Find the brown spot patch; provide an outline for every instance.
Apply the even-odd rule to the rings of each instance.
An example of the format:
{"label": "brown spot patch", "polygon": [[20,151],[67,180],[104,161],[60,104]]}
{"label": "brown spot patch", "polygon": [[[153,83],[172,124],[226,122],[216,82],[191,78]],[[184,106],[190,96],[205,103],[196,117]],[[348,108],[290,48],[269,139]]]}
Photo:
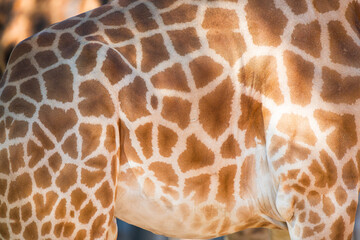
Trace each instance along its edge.
{"label": "brown spot patch", "polygon": [[56,56],[53,51],[47,50],[45,51],[39,52],[35,55],[35,59],[38,64],[41,68],[45,68],[50,66],[58,62],[58,58]]}
{"label": "brown spot patch", "polygon": [[169,59],[169,54],[165,46],[163,38],[161,34],[155,34],[153,36],[141,39],[142,50],[143,54],[143,58],[141,62],[141,70],[145,72],[148,72],[158,65],[162,62]]}
{"label": "brown spot patch", "polygon": [[194,78],[195,84],[197,88],[200,88],[205,86],[216,78],[221,75],[223,69],[222,65],[221,65],[210,58],[211,57],[206,56],[202,56],[195,59],[189,64],[192,74]]}
{"label": "brown spot patch", "polygon": [[276,57],[271,56],[252,57],[245,67],[241,68],[239,74],[239,81],[246,86],[254,89],[258,91],[268,97],[272,99],[278,104],[283,103],[284,99],[283,95],[281,92],[279,85],[277,70]]}
{"label": "brown spot patch", "polygon": [[10,127],[9,135],[8,136],[10,140],[13,139],[18,138],[25,137],[28,131],[28,123],[25,121],[20,121],[16,120],[14,121],[13,121]]}
{"label": "brown spot patch", "polygon": [[96,212],[97,210],[95,206],[93,205],[92,201],[89,201],[89,202],[85,207],[81,209],[79,217],[79,221],[84,224],[90,223],[89,222]]}
{"label": "brown spot patch", "polygon": [[356,145],[357,141],[357,136],[355,131],[356,127],[354,115],[346,114],[341,115],[321,110],[317,110],[314,112],[314,116],[318,122],[321,130],[325,131],[332,127],[336,128],[328,135],[328,136],[326,141],[330,148],[336,155],[338,159],[342,159],[345,154],[347,150]]}
{"label": "brown spot patch", "polygon": [[223,158],[236,158],[236,157],[241,155],[241,150],[238,143],[234,137],[234,135],[230,135],[221,146],[221,154]]}
{"label": "brown spot patch", "polygon": [[[0,123],[0,142],[1,144],[5,142],[6,136],[6,132],[5,123],[6,122],[2,121]],[[1,111],[1,107],[0,109]]]}
{"label": "brown spot patch", "polygon": [[291,114],[284,114],[279,121],[277,125],[277,129],[282,132],[289,136],[292,141],[305,143],[309,145],[314,146],[317,140],[317,139],[311,127],[308,119],[299,115]]}
{"label": "brown spot patch", "polygon": [[311,181],[309,176],[305,173],[304,172],[301,176],[300,180],[299,178],[299,183],[304,186],[307,187],[310,185]]}
{"label": "brown spot patch", "polygon": [[330,21],[328,24],[328,28],[330,40],[330,57],[333,62],[341,64],[358,68],[360,67],[360,48],[356,42],[348,35],[345,29],[340,21]]}
{"label": "brown spot patch", "polygon": [[210,185],[211,181],[210,176],[209,174],[202,174],[200,175],[195,177],[187,178],[185,181],[184,193],[185,197],[190,195],[190,194],[194,193],[193,198],[192,198],[196,203],[200,203],[205,201],[208,197],[208,195],[210,191]]}
{"label": "brown spot patch", "polygon": [[103,36],[97,35],[90,35],[92,36],[85,37],[85,41],[86,40],[90,42],[96,42],[101,43],[107,45],[108,43],[104,38]]}
{"label": "brown spot patch", "polygon": [[124,14],[119,11],[115,11],[117,12],[113,12],[99,19],[100,22],[105,25],[110,26],[117,26],[122,25],[126,23],[126,18],[125,20]]}
{"label": "brown spot patch", "polygon": [[63,33],[60,37],[58,45],[58,48],[60,51],[61,56],[66,59],[69,59],[74,56],[74,55],[77,51],[80,45],[79,41],[74,38],[70,33]]}
{"label": "brown spot patch", "polygon": [[78,119],[74,110],[72,109],[66,111],[62,109],[58,108],[52,108],[48,105],[44,105],[40,108],[39,113],[39,118],[43,125],[56,137],[57,141],[60,141],[66,132],[73,127],[76,123]]}
{"label": "brown spot patch", "polygon": [[116,131],[114,127],[114,126],[109,125],[106,129],[106,138],[104,143],[105,147],[108,151],[109,152],[113,152],[115,150],[116,146]]}
{"label": "brown spot patch", "polygon": [[31,103],[21,98],[16,98],[16,99],[12,101],[9,107],[9,111],[19,114],[23,114],[27,117],[29,118],[32,117],[36,110],[36,107]]}
{"label": "brown spot patch", "polygon": [[[157,8],[161,9],[169,7],[174,3],[177,1],[175,0],[150,0]],[[128,1],[126,0],[118,0],[121,1]]]}
{"label": "brown spot patch", "polygon": [[59,66],[44,73],[43,76],[44,79],[47,92],[47,96],[49,99],[53,99],[64,103],[67,102],[71,102],[73,99],[74,90],[73,89],[73,75],[71,71],[70,66],[65,64],[63,64]]}
{"label": "brown spot patch", "polygon": [[235,165],[231,165],[221,169],[219,172],[219,183],[216,198],[219,202],[226,204],[227,207],[231,209],[234,205],[235,204],[234,187],[234,183],[235,175],[237,170],[237,166]]}
{"label": "brown spot patch", "polygon": [[16,87],[12,86],[8,86],[4,88],[0,97],[0,100],[5,103],[8,102],[13,99],[13,98],[16,94],[17,92]]}
{"label": "brown spot patch", "polygon": [[68,19],[66,20],[61,22],[54,25],[52,28],[58,30],[64,30],[70,28],[74,26],[80,22],[80,20]]}
{"label": "brown spot patch", "polygon": [[52,177],[48,170],[49,169],[45,166],[44,166],[40,168],[39,168],[34,172],[34,176],[36,185],[40,188],[44,188],[44,189],[52,185],[51,184]]}
{"label": "brown spot patch", "polygon": [[50,221],[45,223],[42,225],[41,231],[41,235],[44,236],[50,233],[51,231],[52,225]]}
{"label": "brown spot patch", "polygon": [[110,82],[113,85],[117,83],[121,80],[127,75],[131,73],[132,71],[129,67],[115,50],[111,49],[107,50],[107,54],[101,70],[103,72]]}
{"label": "brown spot patch", "polygon": [[58,204],[55,211],[55,218],[57,219],[61,219],[65,218],[66,214],[66,199],[61,199],[61,200]]}
{"label": "brown spot patch", "polygon": [[245,159],[241,167],[240,186],[240,197],[246,199],[247,197],[252,195],[256,190],[255,179],[256,179],[255,164],[255,160],[253,156],[252,156],[245,158]]}
{"label": "brown spot patch", "polygon": [[344,239],[345,225],[344,221],[342,217],[340,217],[332,224],[331,228],[331,232],[330,237],[332,239]]}
{"label": "brown spot patch", "polygon": [[71,236],[75,229],[75,224],[67,222],[67,223],[64,224],[63,235],[64,237],[69,238]]}
{"label": "brown spot patch", "polygon": [[340,186],[339,185],[336,189],[335,193],[335,197],[338,204],[341,206],[346,202],[347,198],[347,196],[348,196],[346,191],[345,190],[345,189]]}
{"label": "brown spot patch", "polygon": [[79,128],[79,132],[82,138],[82,151],[81,149],[82,155],[81,154],[82,159],[83,159],[89,155],[98,148],[98,147],[100,143],[100,138],[102,134],[102,126],[98,124],[88,124],[82,123]]}
{"label": "brown spot patch", "polygon": [[360,77],[355,77],[349,76],[342,78],[340,74],[334,70],[323,66],[322,73],[322,78],[324,82],[321,94],[321,96],[326,102],[341,103],[354,104],[360,97]]}
{"label": "brown spot patch", "polygon": [[150,158],[153,154],[152,145],[152,132],[153,124],[151,123],[146,123],[146,124],[139,126],[135,131],[135,132],[137,139],[140,143],[141,148],[143,153],[146,158]]}
{"label": "brown spot patch", "polygon": [[359,178],[356,166],[353,160],[349,160],[344,166],[342,170],[342,178],[344,182],[348,189],[355,189],[357,186],[358,180]]}
{"label": "brown spot patch", "polygon": [[176,51],[179,55],[183,56],[196,50],[200,49],[201,45],[195,28],[185,28],[187,29],[179,30],[175,30],[169,31],[167,32],[171,40]]}
{"label": "brown spot patch", "polygon": [[42,100],[42,95],[39,82],[38,81],[36,78],[33,78],[25,82],[20,85],[20,92],[39,102]]}
{"label": "brown spot patch", "polygon": [[55,33],[43,32],[39,34],[37,39],[37,43],[39,47],[44,47],[51,46],[53,43],[55,39],[56,35]]}
{"label": "brown spot patch", "polygon": [[337,177],[337,169],[334,163],[334,162],[327,153],[324,150],[320,152],[320,158],[322,163],[325,168],[325,171],[323,168],[316,160],[313,160],[313,161],[309,168],[310,172],[312,173],[315,178],[315,186],[322,188],[325,188],[326,186],[331,187],[336,183]]}
{"label": "brown spot patch", "polygon": [[91,34],[96,32],[97,30],[98,32],[98,28],[97,25],[92,21],[90,20],[83,23],[75,29],[75,31],[78,35],[83,36]]}
{"label": "brown spot patch", "polygon": [[350,222],[351,224],[354,223],[356,214],[357,206],[357,202],[353,200],[349,206],[347,207],[346,211],[350,218]]}
{"label": "brown spot patch", "polygon": [[105,29],[105,34],[107,35],[111,42],[116,43],[117,43],[132,39],[134,36],[133,32],[130,29],[123,27],[115,29]]}
{"label": "brown spot patch", "polygon": [[360,17],[359,19],[360,13],[360,5],[358,1],[353,1],[348,4],[345,15],[348,22],[352,28],[353,30],[358,36],[360,39]]}
{"label": "brown spot patch", "polygon": [[11,70],[9,81],[10,82],[12,82],[27,78],[34,75],[38,73],[37,69],[34,66],[28,58],[25,58],[12,67]]}
{"label": "brown spot patch", "polygon": [[78,188],[73,191],[72,190],[71,197],[71,203],[75,208],[75,210],[79,210],[82,204],[87,198],[88,195],[85,193],[79,188]]}
{"label": "brown spot patch", "polygon": [[179,23],[183,23],[190,22],[196,18],[197,6],[188,4],[183,4],[178,7],[170,11],[161,14],[164,24],[169,25]]}
{"label": "brown spot patch", "polygon": [[194,170],[202,168],[208,166],[212,165],[214,163],[214,159],[215,157],[213,152],[203,143],[199,140],[197,138],[195,135],[192,135],[187,138],[186,145],[186,150],[179,156],[178,163],[180,168],[182,172],[186,172],[190,170]]}
{"label": "brown spot patch", "polygon": [[234,65],[237,60],[242,56],[246,49],[246,45],[243,36],[239,33],[229,31],[219,30],[211,30],[207,32],[207,37],[209,44],[210,48],[214,49],[216,53],[220,55],[232,65]]}
{"label": "brown spot patch", "polygon": [[24,231],[23,236],[25,240],[29,240],[38,239],[38,230],[37,226],[35,222],[34,222],[30,223],[30,224],[26,226]]}
{"label": "brown spot patch", "polygon": [[220,30],[229,29],[237,29],[239,26],[239,20],[235,10],[231,10],[219,8],[208,8],[205,13],[204,19],[202,25],[203,29],[222,29]]}
{"label": "brown spot patch", "polygon": [[315,8],[318,12],[323,13],[331,11],[333,11],[337,10],[340,6],[339,0],[313,0],[313,4]]}
{"label": "brown spot patch", "polygon": [[175,63],[174,65],[155,75],[151,78],[151,81],[155,88],[164,89],[168,89],[181,91],[190,92],[190,88],[188,87],[186,75],[185,74],[180,63]]}
{"label": "brown spot patch", "polygon": [[316,213],[312,211],[310,211],[309,216],[309,221],[310,223],[315,224],[319,223],[321,220],[320,216]]}
{"label": "brown spot patch", "polygon": [[10,164],[8,156],[8,153],[6,149],[2,149],[0,152],[0,173],[2,173],[8,175],[10,172]]}
{"label": "brown spot patch", "polygon": [[148,91],[144,80],[140,77],[136,77],[132,83],[122,89],[119,93],[119,97],[120,105],[122,110],[130,121],[134,121],[139,118],[145,116],[149,115],[151,113],[147,109],[146,105],[147,105],[146,95],[147,91]]}
{"label": "brown spot patch", "polygon": [[274,46],[274,47],[278,46],[281,42],[281,36],[287,24],[288,20],[280,9],[276,8],[273,0],[252,0],[254,1],[249,1],[245,7],[246,14],[246,18],[248,23],[250,34],[252,35],[254,43],[258,45]]}
{"label": "brown spot patch", "polygon": [[57,187],[64,193],[68,191],[68,189],[76,183],[77,179],[77,170],[76,172],[77,166],[73,164],[66,164],[62,169],[60,172],[60,173],[55,182]]}
{"label": "brown spot patch", "polygon": [[299,105],[304,106],[310,103],[312,95],[311,92],[313,84],[312,82],[314,75],[314,68],[315,70],[314,64],[305,60],[301,56],[289,51],[284,51],[284,61],[286,69],[287,69],[288,85],[290,89],[290,96],[292,102]]}
{"label": "brown spot patch", "polygon": [[315,191],[310,191],[307,196],[307,198],[311,206],[315,206],[320,203],[321,199],[321,197],[319,193]]}
{"label": "brown spot patch", "polygon": [[14,234],[20,234],[22,229],[22,226],[20,222],[20,217],[19,208],[17,207],[15,207],[11,209],[10,208],[9,217],[12,223],[10,223],[11,228]]}
{"label": "brown spot patch", "polygon": [[0,223],[0,236],[1,236],[5,239],[10,239],[9,227],[8,229],[7,223]]}
{"label": "brown spot patch", "polygon": [[[105,234],[106,233],[106,229],[103,226],[105,223],[107,217],[105,217],[107,216],[103,214],[101,215],[95,219],[91,227],[90,234],[90,238],[92,239],[99,238]],[[106,225],[105,227],[107,227]]]}
{"label": "brown spot patch", "polygon": [[96,43],[91,43],[84,46],[79,56],[76,61],[76,66],[78,70],[78,73],[83,76],[89,73],[93,70],[96,65],[97,61],[96,60],[98,54],[98,50],[101,48],[101,45]]}
{"label": "brown spot patch", "polygon": [[154,172],[154,174],[157,179],[165,184],[165,186],[178,186],[178,177],[173,168],[171,165],[171,164],[160,162],[155,162],[151,164],[150,163],[149,170],[150,170]]}
{"label": "brown spot patch", "polygon": [[234,88],[230,79],[231,78],[227,78],[212,92],[201,98],[199,102],[199,109],[200,111],[199,120],[205,131],[213,138],[217,138],[229,127],[230,123],[232,99],[234,94]]}
{"label": "brown spot patch", "polygon": [[26,222],[32,215],[32,207],[30,203],[28,203],[24,205],[21,208],[21,217],[24,222]]}
{"label": "brown spot patch", "polygon": [[150,11],[144,3],[142,3],[138,5],[130,10],[130,12],[135,23],[135,25],[138,31],[143,32],[144,32],[159,28],[158,27],[158,25],[154,19],[151,12]]}
{"label": "brown spot patch", "polygon": [[241,95],[241,109],[242,113],[239,119],[238,123],[238,127],[242,130],[246,130],[245,139],[245,144],[246,148],[255,147],[256,145],[256,138],[263,143],[265,142],[265,136],[264,123],[262,113],[262,104],[252,98],[245,95]]}
{"label": "brown spot patch", "polygon": [[82,229],[83,230],[78,231],[76,235],[74,240],[81,240],[85,239],[87,234],[85,233],[87,233],[86,230]]}
{"label": "brown spot patch", "polygon": [[25,167],[24,156],[24,151],[22,143],[17,145],[13,145],[9,147],[11,171],[12,173],[16,173],[20,168]]}
{"label": "brown spot patch", "polygon": [[23,199],[29,197],[32,192],[32,181],[29,174],[27,173],[23,173],[23,174],[19,176],[13,181],[11,181],[9,185],[8,198],[9,203],[12,203]]}
{"label": "brown spot patch", "polygon": [[[320,38],[321,32],[321,27],[318,21],[317,20],[307,24],[297,24],[295,27],[291,37],[291,44],[292,44],[303,50],[307,53],[317,58],[320,57],[320,53],[322,49]],[[296,1],[292,1],[290,2],[294,2]]]}
{"label": "brown spot patch", "polygon": [[94,116],[98,117],[102,115],[108,118],[112,117],[115,111],[115,108],[108,91],[99,81],[95,80],[89,80],[81,83],[79,90],[79,97],[85,98],[79,104],[79,110],[83,116]]}
{"label": "brown spot patch", "polygon": [[129,63],[135,68],[137,67],[136,56],[136,50],[135,46],[131,44],[132,45],[127,45],[123,47],[116,48],[117,51],[125,58],[126,58]]}
{"label": "brown spot patch", "polygon": [[294,14],[295,13],[297,15],[305,13],[308,9],[307,4],[305,0],[299,0],[295,1],[291,0],[286,0],[287,5],[288,4]]}
{"label": "brown spot patch", "polygon": [[98,156],[93,158],[92,158],[86,161],[85,164],[86,166],[97,169],[104,169],[107,165],[107,158],[105,156],[101,155]]}
{"label": "brown spot patch", "polygon": [[[5,193],[7,189],[7,180],[4,179],[0,179],[0,194],[1,196],[5,196]],[[6,203],[2,203],[1,205],[0,203],[0,217],[5,218],[6,216],[6,208],[7,208],[5,204]]]}
{"label": "brown spot patch", "polygon": [[110,206],[110,205],[113,201],[113,190],[110,186],[108,182],[106,180],[95,193],[96,198],[101,202],[102,207],[106,208]]}
{"label": "brown spot patch", "polygon": [[64,153],[68,154],[71,158],[76,159],[78,157],[77,146],[77,139],[76,134],[73,134],[67,138],[64,142],[62,146]]}
{"label": "brown spot patch", "polygon": [[30,44],[25,42],[21,42],[14,48],[10,56],[9,61],[9,65],[12,64],[21,57],[28,53],[32,50],[32,46]]}
{"label": "brown spot patch", "polygon": [[158,130],[158,142],[159,152],[162,156],[166,157],[170,157],[173,151],[172,150],[173,146],[174,147],[178,140],[178,135],[172,130],[171,129],[161,125],[159,125]]}
{"label": "brown spot patch", "polygon": [[49,161],[49,165],[55,173],[56,172],[59,170],[62,163],[62,159],[59,153],[54,153],[50,158],[49,156],[48,163]]}

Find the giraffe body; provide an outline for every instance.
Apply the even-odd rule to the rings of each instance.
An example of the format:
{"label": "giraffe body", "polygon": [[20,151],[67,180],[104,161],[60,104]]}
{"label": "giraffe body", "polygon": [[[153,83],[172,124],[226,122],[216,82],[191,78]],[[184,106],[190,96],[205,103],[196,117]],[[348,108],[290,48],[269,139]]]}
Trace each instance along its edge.
{"label": "giraffe body", "polygon": [[62,22],[26,40],[15,48],[0,86],[0,232],[1,238],[47,239],[58,238],[81,239],[110,238],[116,233],[112,225],[114,216],[153,232],[176,237],[206,238],[223,235],[251,227],[288,228],[292,239],[348,239],[353,229],[359,188],[360,88],[360,34],[356,25],[360,7],[357,2],[349,1],[230,1],[127,1],[119,0]]}

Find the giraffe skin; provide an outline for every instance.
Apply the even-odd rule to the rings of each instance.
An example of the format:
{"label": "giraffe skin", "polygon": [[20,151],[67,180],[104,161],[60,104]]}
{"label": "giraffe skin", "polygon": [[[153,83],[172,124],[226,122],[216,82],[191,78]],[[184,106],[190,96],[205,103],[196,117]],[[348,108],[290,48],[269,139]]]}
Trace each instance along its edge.
{"label": "giraffe skin", "polygon": [[4,239],[110,239],[114,237],[113,217],[117,217],[148,230],[168,236],[186,238],[208,238],[227,234],[248,228],[261,227],[288,229],[292,239],[351,239],[359,193],[360,142],[360,35],[358,24],[360,5],[355,1],[230,0],[218,1],[155,0],[137,1],[119,0],[59,23],[24,41],[14,49],[0,86],[0,236]]}

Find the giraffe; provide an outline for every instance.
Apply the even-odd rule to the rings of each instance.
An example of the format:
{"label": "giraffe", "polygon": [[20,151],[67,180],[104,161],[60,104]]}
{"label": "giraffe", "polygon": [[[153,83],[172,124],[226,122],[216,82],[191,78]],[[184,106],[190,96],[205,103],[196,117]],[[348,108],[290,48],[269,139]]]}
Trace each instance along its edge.
{"label": "giraffe", "polygon": [[207,0],[196,1],[184,0],[114,0],[108,4],[54,25],[19,44],[12,53],[0,86],[0,236],[4,239],[51,239],[56,238],[79,239],[113,239],[116,232],[114,216],[156,233],[180,238],[207,238],[224,235],[247,228],[260,227],[288,229],[291,239],[351,239],[359,191],[360,149],[358,140],[360,136],[360,34],[358,26],[360,3],[352,0]]}

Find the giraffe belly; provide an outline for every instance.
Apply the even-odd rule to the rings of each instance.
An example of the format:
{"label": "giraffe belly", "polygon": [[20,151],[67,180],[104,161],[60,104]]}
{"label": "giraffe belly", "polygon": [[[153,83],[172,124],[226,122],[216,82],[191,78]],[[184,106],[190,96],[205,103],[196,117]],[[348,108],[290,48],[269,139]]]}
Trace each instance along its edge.
{"label": "giraffe belly", "polygon": [[[224,207],[214,202],[206,202],[199,205],[188,203],[171,204],[170,201],[167,205],[160,199],[151,199],[139,192],[127,192],[117,200],[116,205],[115,216],[124,221],[150,231],[154,233],[171,237],[184,238],[211,238],[232,233],[250,226],[238,221],[239,209],[232,214]],[[251,208],[243,206],[241,212],[257,224],[264,224],[264,220],[257,216],[253,216],[251,212]],[[121,196],[121,189],[117,194]]]}
{"label": "giraffe belly", "polygon": [[[194,194],[190,194],[190,197],[178,197],[175,202],[168,200],[168,196],[163,193],[156,194],[155,188],[150,190],[146,184],[142,184],[140,178],[136,177],[132,169],[123,173],[118,182],[115,209],[115,216],[121,220],[158,234],[172,237],[183,238],[211,238],[229,234],[235,232],[248,228],[262,227],[279,228],[283,227],[280,222],[270,220],[271,212],[268,200],[265,204],[257,199],[251,199],[251,195],[246,199],[237,201],[236,206],[231,206],[219,203],[216,199],[210,198],[201,202],[192,201]],[[266,216],[260,212],[260,206],[268,206]]]}

